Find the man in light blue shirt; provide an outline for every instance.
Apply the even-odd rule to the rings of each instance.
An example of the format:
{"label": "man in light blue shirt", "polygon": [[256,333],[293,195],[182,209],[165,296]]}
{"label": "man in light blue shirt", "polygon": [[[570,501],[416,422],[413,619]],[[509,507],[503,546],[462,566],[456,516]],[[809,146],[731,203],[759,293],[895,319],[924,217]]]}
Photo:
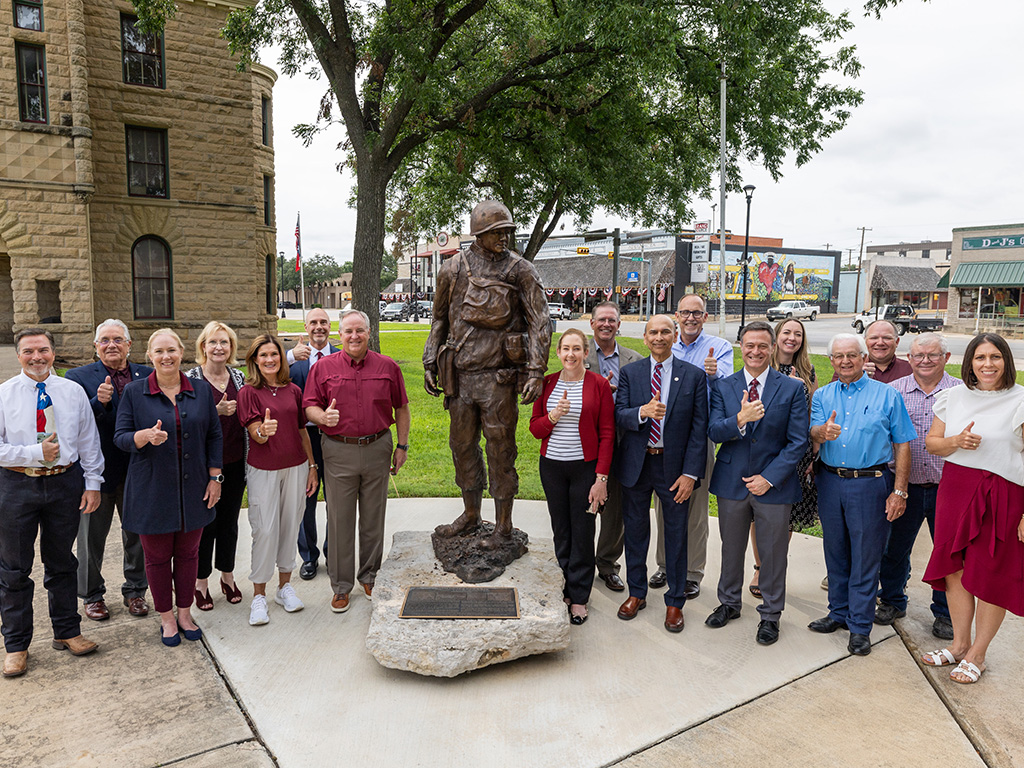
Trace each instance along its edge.
{"label": "man in light blue shirt", "polygon": [[[709,387],[713,381],[730,376],[733,372],[733,345],[723,339],[704,332],[704,324],[708,318],[705,299],[696,294],[686,294],[679,300],[675,317],[678,333],[671,351],[675,357],[705,371]],[[697,598],[705,569],[708,532],[708,514],[709,500],[708,483],[704,482],[692,493],[689,504],[688,533],[688,570],[686,582],[687,599]],[[655,497],[655,507],[657,522],[657,539],[656,558],[658,569],[649,581],[650,588],[660,588],[666,585],[665,555],[661,504]],[[705,478],[711,478],[715,460],[714,443],[709,441]]]}
{"label": "man in light blue shirt", "polygon": [[[910,442],[918,435],[901,396],[893,387],[868,377],[864,371],[868,353],[862,336],[840,333],[830,340],[827,352],[839,378],[813,393],[811,413],[811,440],[820,447],[816,479],[825,558],[828,575],[829,615],[808,624],[811,631],[830,633],[842,628],[850,630],[849,651],[856,655],[869,655],[871,647],[869,636],[875,613],[875,599],[881,561],[892,523],[905,512],[911,461]],[[888,463],[895,459],[895,472]]]}

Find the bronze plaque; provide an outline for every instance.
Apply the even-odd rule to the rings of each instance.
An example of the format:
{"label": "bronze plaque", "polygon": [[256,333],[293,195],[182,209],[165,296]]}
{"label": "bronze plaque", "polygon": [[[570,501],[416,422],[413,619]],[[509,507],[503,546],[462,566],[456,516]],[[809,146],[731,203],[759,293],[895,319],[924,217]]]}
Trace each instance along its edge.
{"label": "bronze plaque", "polygon": [[440,619],[520,619],[517,589],[513,588],[459,586],[455,587],[412,587],[407,589],[399,618]]}

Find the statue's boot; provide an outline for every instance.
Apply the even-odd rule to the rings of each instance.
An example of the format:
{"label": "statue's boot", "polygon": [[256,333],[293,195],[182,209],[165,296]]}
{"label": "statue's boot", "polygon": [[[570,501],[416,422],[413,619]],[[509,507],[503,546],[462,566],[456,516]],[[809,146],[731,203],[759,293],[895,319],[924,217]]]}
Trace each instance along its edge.
{"label": "statue's boot", "polygon": [[483,493],[482,489],[473,491],[463,491],[462,495],[464,502],[464,512],[454,521],[450,524],[439,525],[435,529],[435,533],[442,538],[449,538],[466,531],[471,530],[479,525]]}
{"label": "statue's boot", "polygon": [[493,533],[481,540],[479,545],[482,549],[489,550],[498,549],[512,537],[512,515],[513,499],[495,499],[496,523]]}

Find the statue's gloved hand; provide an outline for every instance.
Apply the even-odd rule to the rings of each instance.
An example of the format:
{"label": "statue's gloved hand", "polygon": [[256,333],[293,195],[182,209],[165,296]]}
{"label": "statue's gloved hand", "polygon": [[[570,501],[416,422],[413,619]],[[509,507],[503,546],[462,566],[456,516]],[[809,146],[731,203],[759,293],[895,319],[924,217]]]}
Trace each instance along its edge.
{"label": "statue's gloved hand", "polygon": [[542,394],[543,388],[543,377],[539,376],[531,376],[527,381],[522,390],[522,404],[529,404],[533,402]]}
{"label": "statue's gloved hand", "polygon": [[427,393],[436,397],[441,394],[440,390],[437,385],[436,372],[429,370],[425,370],[424,377],[424,386]]}

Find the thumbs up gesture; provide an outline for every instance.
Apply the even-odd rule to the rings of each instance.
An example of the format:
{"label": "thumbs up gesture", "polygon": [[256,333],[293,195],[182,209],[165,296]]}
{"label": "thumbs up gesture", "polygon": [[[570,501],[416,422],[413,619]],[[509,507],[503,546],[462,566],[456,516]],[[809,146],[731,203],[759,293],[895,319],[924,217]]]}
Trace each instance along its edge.
{"label": "thumbs up gesture", "polygon": [[737,424],[740,429],[748,423],[760,420],[764,415],[764,406],[761,400],[750,401],[748,391],[744,390],[741,396],[741,405],[740,410],[737,415]]}
{"label": "thumbs up gesture", "polygon": [[272,416],[269,408],[266,408],[265,414],[263,422],[261,426],[261,432],[268,438],[276,434],[278,427],[278,421],[270,417]]}
{"label": "thumbs up gesture", "polygon": [[659,420],[663,418],[666,411],[666,406],[660,401],[660,391],[653,393],[651,401],[640,407],[640,416],[645,419],[654,419]]}
{"label": "thumbs up gesture", "polygon": [[162,420],[157,420],[156,424],[151,428],[147,430],[143,430],[147,442],[157,447],[167,441],[168,436],[167,432],[162,429]]}
{"label": "thumbs up gesture", "polygon": [[571,405],[567,395],[567,390],[563,390],[562,395],[552,411],[549,412],[549,417],[552,423],[557,423],[561,418],[569,413]]}
{"label": "thumbs up gesture", "polygon": [[111,382],[111,377],[107,375],[103,383],[98,386],[96,395],[97,399],[100,403],[105,405],[110,403],[114,392],[114,388]]}
{"label": "thumbs up gesture", "polygon": [[310,348],[307,343],[307,336],[304,334],[300,336],[299,341],[292,350],[293,357],[295,361],[300,361],[309,359],[311,352]]}
{"label": "thumbs up gesture", "polygon": [[43,454],[43,460],[46,462],[55,462],[59,456],[59,446],[56,434],[51,432],[41,443]]}
{"label": "thumbs up gesture", "polygon": [[340,419],[340,413],[336,408],[336,399],[333,399],[323,414],[322,425],[328,427],[336,427]]}
{"label": "thumbs up gesture", "polygon": [[217,413],[221,416],[232,416],[236,411],[237,405],[237,401],[229,400],[226,391],[223,396],[216,406]]}
{"label": "thumbs up gesture", "polygon": [[717,359],[715,356],[715,351],[713,347],[710,347],[707,356],[704,360],[704,369],[706,374],[709,378],[717,375]]}
{"label": "thumbs up gesture", "polygon": [[824,426],[824,439],[828,441],[832,441],[837,439],[841,435],[842,429],[841,425],[838,425],[835,420],[837,414],[834,409]]}
{"label": "thumbs up gesture", "polygon": [[971,431],[976,423],[973,421],[965,427],[963,431],[954,438],[957,448],[968,450],[976,450],[979,446],[982,438]]}

